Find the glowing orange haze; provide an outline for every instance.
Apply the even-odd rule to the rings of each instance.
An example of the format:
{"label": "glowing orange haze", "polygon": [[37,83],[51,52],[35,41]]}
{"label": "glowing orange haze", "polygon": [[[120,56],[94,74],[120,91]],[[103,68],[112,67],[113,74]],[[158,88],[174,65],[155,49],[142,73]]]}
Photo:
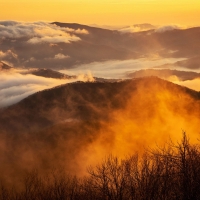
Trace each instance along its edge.
{"label": "glowing orange haze", "polygon": [[[20,169],[30,170],[39,166],[41,171],[46,171],[51,167],[63,166],[67,172],[74,173],[78,175],[85,175],[88,165],[95,165],[100,162],[107,156],[112,153],[120,158],[137,153],[142,154],[146,148],[152,148],[164,145],[170,137],[174,143],[178,141],[182,138],[182,131],[185,130],[190,139],[190,143],[198,143],[199,135],[200,113],[200,102],[198,93],[163,80],[153,77],[137,79],[129,81],[111,83],[79,84],[78,90],[73,87],[65,87],[57,88],[59,92],[46,91],[45,96],[43,96],[43,92],[37,94],[37,98],[33,99],[33,101],[39,102],[36,108],[29,110],[38,116],[38,112],[45,112],[47,106],[44,100],[48,100],[49,105],[53,107],[43,114],[41,119],[54,122],[54,125],[33,134],[27,134],[20,130],[20,137],[17,137],[12,140],[9,134],[0,134],[0,156],[5,161],[0,167],[6,173],[11,176],[10,170],[15,172]],[[49,102],[49,96],[57,94],[62,101],[54,102],[58,98],[52,98]],[[13,154],[13,148],[18,159],[12,163],[10,160]],[[20,106],[13,110],[14,114],[22,110],[24,106]],[[66,114],[64,111],[63,101],[67,101],[67,105]],[[81,113],[74,110],[70,111],[71,108],[81,109]],[[33,104],[31,100],[26,102],[28,106]],[[7,145],[8,141],[13,144],[11,148]],[[20,126],[15,129],[21,130],[21,124],[17,124]],[[44,106],[44,110],[37,109]],[[59,102],[62,106],[56,106]],[[6,150],[10,153],[5,154]],[[86,107],[82,106],[87,103]],[[79,116],[83,113],[83,117]],[[83,92],[82,88],[85,88]]]}
{"label": "glowing orange haze", "polygon": [[21,0],[17,1],[11,0],[1,2],[1,7],[0,20],[11,20],[34,21],[42,20],[51,21],[74,22],[86,24],[94,24],[127,25],[127,24],[142,23],[163,24],[177,24],[175,23],[186,25],[199,25],[200,17],[200,1],[196,0],[179,0],[175,1],[171,0],[166,1],[154,0],[127,0],[123,1],[115,0],[110,1],[102,0],[83,0],[85,1],[77,0],[57,0],[59,1],[51,0],[49,1],[45,0],[41,1],[37,0],[31,0],[27,1]]}
{"label": "glowing orange haze", "polygon": [[172,140],[175,144],[180,141],[182,137],[182,131],[186,131],[190,139],[190,143],[198,143],[199,135],[200,112],[199,114],[200,107],[199,100],[195,101],[193,98],[177,88],[172,83],[170,90],[166,90],[162,91],[160,86],[156,83],[152,84],[150,87],[143,83],[142,82],[132,94],[129,88],[125,88],[131,93],[130,98],[127,102],[127,105],[123,109],[110,113],[112,120],[103,124],[101,129],[99,131],[97,138],[89,145],[84,152],[80,152],[78,156],[78,160],[83,171],[84,172],[88,165],[92,164],[96,165],[110,153],[116,155],[121,158],[136,153],[142,154],[147,149],[161,147]]}

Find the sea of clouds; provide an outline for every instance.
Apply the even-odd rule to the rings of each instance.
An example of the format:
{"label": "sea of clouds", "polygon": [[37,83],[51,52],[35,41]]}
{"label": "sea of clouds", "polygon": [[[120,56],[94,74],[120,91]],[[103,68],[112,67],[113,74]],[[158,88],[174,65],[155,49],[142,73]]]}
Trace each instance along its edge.
{"label": "sea of clouds", "polygon": [[[0,21],[0,60],[9,65],[15,68],[15,70],[9,71],[0,71],[0,107],[5,107],[16,103],[30,95],[36,92],[63,84],[79,80],[82,81],[94,81],[94,77],[99,77],[107,79],[123,79],[128,78],[127,74],[138,70],[152,68],[166,68],[166,65],[169,65],[171,69],[183,70],[182,66],[177,66],[177,62],[185,60],[187,58],[163,58],[159,56],[143,57],[143,58],[123,60],[109,60],[101,62],[95,62],[84,64],[78,64],[66,69],[60,70],[59,66],[64,66],[66,62],[70,59],[70,56],[62,51],[63,46],[59,44],[67,44],[81,42],[81,36],[90,34],[86,29],[76,29],[65,27],[61,27],[51,23],[45,22],[32,22]],[[36,76],[28,73],[23,73],[32,65],[42,68],[55,66],[55,70],[57,70],[68,75],[76,75],[77,78],[67,80],[63,80],[41,77]],[[175,25],[170,25],[159,27],[155,27],[148,25],[141,26],[132,26],[123,28],[118,31],[125,33],[130,32],[130,33],[149,30],[153,28],[154,32],[161,33],[178,29],[183,29],[179,26]],[[178,79],[178,78],[169,81],[191,88],[200,91],[200,83],[199,79],[183,81]],[[197,68],[192,71],[200,72],[200,68]],[[65,47],[70,49],[70,46]],[[184,68],[184,70],[191,70]],[[18,69],[24,69],[21,71]]]}

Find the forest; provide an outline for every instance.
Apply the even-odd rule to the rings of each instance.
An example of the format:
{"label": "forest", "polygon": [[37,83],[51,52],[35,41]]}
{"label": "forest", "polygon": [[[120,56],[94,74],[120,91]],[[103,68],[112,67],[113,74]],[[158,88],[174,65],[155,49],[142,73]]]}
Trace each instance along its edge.
{"label": "forest", "polygon": [[0,190],[0,199],[5,200],[52,200],[95,200],[136,200],[174,200],[191,200],[200,199],[200,144],[190,144],[189,136],[183,131],[182,140],[175,143],[169,140],[164,146],[160,147],[158,146],[154,149],[147,149],[142,156],[136,153],[121,159],[113,155],[108,155],[102,162],[95,166],[88,166],[87,175],[83,177],[78,177],[67,174],[63,170],[58,167],[47,174],[39,174],[36,168],[26,174],[15,186],[1,183]]}

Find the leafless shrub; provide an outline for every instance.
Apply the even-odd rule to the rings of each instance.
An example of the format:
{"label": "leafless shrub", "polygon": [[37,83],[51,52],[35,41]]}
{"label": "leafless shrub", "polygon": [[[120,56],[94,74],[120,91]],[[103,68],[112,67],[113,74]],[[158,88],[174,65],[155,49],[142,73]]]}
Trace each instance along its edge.
{"label": "leafless shrub", "polygon": [[190,145],[189,140],[184,131],[182,141],[176,144],[170,143],[167,147],[159,148],[151,152],[147,152],[141,157],[136,154],[127,158],[123,159],[110,155],[100,164],[95,167],[88,167],[88,176],[79,179],[75,177],[66,174],[60,170],[55,170],[47,175],[40,175],[36,170],[26,175],[19,188],[5,187],[3,182],[0,187],[0,199],[3,200],[59,200],[102,200],[158,200],[191,200],[200,199],[200,150],[198,145]]}

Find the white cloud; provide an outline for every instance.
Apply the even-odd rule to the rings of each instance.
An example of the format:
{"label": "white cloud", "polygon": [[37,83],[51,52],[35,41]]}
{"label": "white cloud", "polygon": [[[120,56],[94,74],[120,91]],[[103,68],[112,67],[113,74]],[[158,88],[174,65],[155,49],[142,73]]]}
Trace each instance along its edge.
{"label": "white cloud", "polygon": [[124,33],[128,33],[131,32],[129,33],[140,32],[141,30],[141,28],[140,27],[130,26],[119,30],[120,32]]}
{"label": "white cloud", "polygon": [[91,72],[92,71],[87,71],[87,73],[83,74],[79,74],[77,78],[79,81],[88,82],[94,82],[95,80]]}
{"label": "white cloud", "polygon": [[85,29],[78,29],[66,28],[66,31],[69,32],[79,34],[89,34],[89,32]]}
{"label": "white cloud", "polygon": [[29,40],[28,39],[28,43],[29,43],[33,44],[46,42],[47,43],[59,43],[63,42],[66,43],[70,43],[72,41],[77,41],[81,39],[75,36],[70,36],[70,35],[67,37],[60,36],[56,36],[50,37],[51,36],[38,37],[34,37]]}
{"label": "white cloud", "polygon": [[6,56],[6,53],[2,51],[0,51],[0,58],[2,58]]}
{"label": "white cloud", "polygon": [[170,63],[174,63],[181,60],[184,60],[184,58],[171,58],[159,59],[161,58],[151,60],[143,58],[142,59],[120,60],[114,60],[102,62],[95,62],[93,63],[80,65],[70,69],[66,70],[61,70],[60,72],[71,74],[84,74],[88,72],[89,70],[95,77],[110,78],[127,78],[127,74],[136,70],[152,68],[156,66],[158,66]]}
{"label": "white cloud", "polygon": [[30,74],[31,70],[22,69],[20,70],[14,70],[11,72],[1,72],[0,75],[0,108],[3,107],[9,106],[18,102],[30,95],[36,92],[51,88],[60,85],[73,82],[80,81],[86,82],[88,81],[93,83],[94,79],[90,71],[84,74],[79,74],[78,78],[70,79],[58,79],[48,78],[37,76]]}
{"label": "white cloud", "polygon": [[2,73],[1,71],[0,78],[0,107],[3,107],[11,105],[18,102],[28,96],[36,92],[63,84],[74,81],[75,80],[61,80],[49,78],[39,77],[34,75],[28,74],[23,74],[25,75],[16,72],[10,73]]}
{"label": "white cloud", "polygon": [[67,55],[65,55],[60,53],[54,56],[56,57],[53,58],[58,59],[65,59],[70,57]]}
{"label": "white cloud", "polygon": [[88,32],[84,29],[77,29],[77,30],[69,28],[64,27],[60,27],[54,24],[50,24],[45,22],[23,23],[25,22],[4,21],[0,21],[0,37],[5,38],[15,39],[20,38],[27,38],[28,42],[31,43],[39,43],[43,42],[52,43],[61,43],[59,42],[69,43],[72,41],[79,41],[80,39],[79,37],[74,34],[88,34]]}
{"label": "white cloud", "polygon": [[162,26],[157,28],[156,30],[155,28],[155,32],[159,33],[163,33],[163,32],[175,30],[180,29],[181,29],[183,28],[178,25],[165,25],[167,26]]}
{"label": "white cloud", "polygon": [[131,33],[145,31],[151,30],[155,28],[155,26],[148,24],[140,24],[136,25],[130,26],[123,28],[119,29],[120,32],[125,33]]}

